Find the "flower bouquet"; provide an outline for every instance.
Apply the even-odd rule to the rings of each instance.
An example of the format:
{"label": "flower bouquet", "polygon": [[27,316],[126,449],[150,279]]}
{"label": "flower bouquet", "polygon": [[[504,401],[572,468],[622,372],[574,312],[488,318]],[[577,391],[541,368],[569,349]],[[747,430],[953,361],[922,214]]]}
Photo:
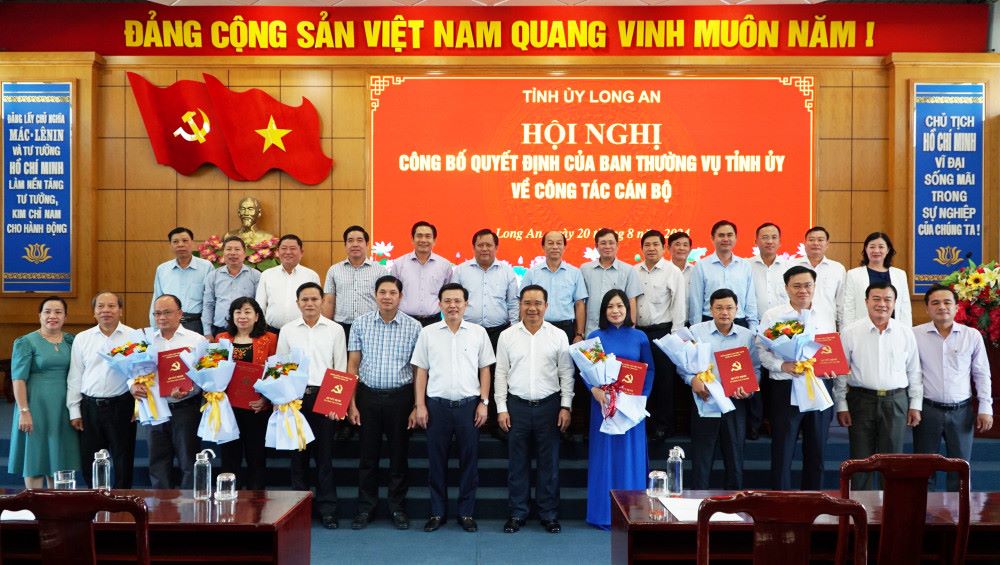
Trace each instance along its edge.
{"label": "flower bouquet", "polygon": [[[246,247],[244,263],[249,267],[262,272],[279,264],[276,253],[278,238],[274,237]],[[198,246],[198,250],[193,254],[211,262],[217,268],[223,265],[223,240],[217,235],[213,235]]]}
{"label": "flower bouquet", "polygon": [[308,382],[308,358],[302,350],[295,348],[287,354],[270,356],[266,361],[264,376],[254,384],[254,389],[265,397],[275,406],[269,419],[265,439],[265,446],[281,450],[305,450],[307,444],[315,439],[313,433],[301,410],[302,399]]}
{"label": "flower bouquet", "polygon": [[222,444],[239,438],[239,431],[231,405],[225,393],[235,370],[235,362],[231,360],[232,352],[232,342],[224,339],[216,343],[201,342],[191,351],[180,352],[180,359],[188,368],[188,375],[194,383],[202,389],[205,403],[201,408],[203,414],[198,430],[198,436],[204,440]]}
{"label": "flower bouquet", "polygon": [[984,340],[995,346],[1000,345],[1000,281],[1000,265],[996,260],[978,265],[971,261],[968,266],[956,271],[941,281],[942,285],[951,287],[958,294],[958,307],[955,318],[956,322],[975,328],[983,335]]}
{"label": "flower bouquet", "polygon": [[783,361],[795,363],[794,373],[804,378],[792,378],[791,405],[799,407],[800,412],[825,410],[834,404],[826,387],[817,377],[813,368],[816,354],[822,346],[814,340],[815,332],[806,329],[809,324],[810,311],[804,310],[798,314],[792,313],[787,317],[777,321],[769,327],[759,331],[759,338],[766,348]]}
{"label": "flower bouquet", "polygon": [[598,387],[605,391],[607,399],[606,406],[601,408],[604,418],[599,431],[612,435],[623,434],[642,421],[648,414],[645,409],[646,397],[622,392],[618,379],[623,364],[616,359],[615,355],[606,353],[603,348],[600,338],[593,338],[570,345],[570,354],[588,388]]}
{"label": "flower bouquet", "polygon": [[143,330],[136,330],[129,335],[126,342],[106,352],[102,350],[98,353],[114,370],[118,375],[125,379],[129,387],[139,384],[145,387],[147,395],[145,399],[136,399],[135,414],[142,425],[157,425],[168,421],[172,415],[166,399],[160,397],[156,372],[158,363],[157,354]]}
{"label": "flower bouquet", "polygon": [[692,376],[692,379],[698,379],[704,384],[710,395],[708,399],[704,400],[692,390],[693,397],[700,416],[717,418],[735,409],[735,405],[730,398],[726,396],[721,383],[713,371],[713,352],[710,344],[697,342],[689,330],[683,329],[653,341],[675,364],[679,372]]}

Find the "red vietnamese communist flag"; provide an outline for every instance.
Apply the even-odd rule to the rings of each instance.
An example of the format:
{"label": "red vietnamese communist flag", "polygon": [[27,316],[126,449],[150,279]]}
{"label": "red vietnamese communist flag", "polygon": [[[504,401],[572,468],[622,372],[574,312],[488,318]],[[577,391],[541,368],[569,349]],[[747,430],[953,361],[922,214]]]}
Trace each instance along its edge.
{"label": "red vietnamese communist flag", "polygon": [[328,176],[333,161],[324,154],[320,142],[320,126],[318,113],[312,103],[303,98],[301,105],[295,107],[282,104],[258,88],[239,93],[229,89],[213,76],[204,73],[204,80],[216,111],[219,126],[226,139],[232,159],[239,173],[249,180],[256,180],[273,168],[281,169],[304,184],[317,184]]}
{"label": "red vietnamese communist flag", "polygon": [[157,161],[161,164],[171,166],[181,174],[190,175],[205,163],[215,164],[229,177],[238,180],[246,180],[233,164],[230,150],[220,129],[209,93],[204,83],[187,80],[179,81],[165,88],[157,87],[138,74],[129,72],[127,74]]}

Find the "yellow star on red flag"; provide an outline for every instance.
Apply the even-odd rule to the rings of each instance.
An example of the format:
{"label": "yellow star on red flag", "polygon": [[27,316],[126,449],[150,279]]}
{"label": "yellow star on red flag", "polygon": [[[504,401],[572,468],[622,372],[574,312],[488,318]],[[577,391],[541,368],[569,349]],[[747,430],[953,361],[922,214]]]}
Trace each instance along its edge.
{"label": "yellow star on red flag", "polygon": [[265,139],[262,153],[267,151],[273,145],[285,152],[285,149],[282,138],[293,130],[287,129],[281,129],[276,127],[275,120],[271,114],[267,127],[263,129],[258,129],[254,131]]}

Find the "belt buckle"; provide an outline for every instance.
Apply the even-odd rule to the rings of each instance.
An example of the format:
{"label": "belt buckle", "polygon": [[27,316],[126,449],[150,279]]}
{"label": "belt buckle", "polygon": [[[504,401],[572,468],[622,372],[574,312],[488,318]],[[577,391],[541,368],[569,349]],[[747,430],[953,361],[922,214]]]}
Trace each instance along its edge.
{"label": "belt buckle", "polygon": [[887,390],[880,389],[876,391],[876,395],[880,397],[882,397],[887,396],[888,392]]}

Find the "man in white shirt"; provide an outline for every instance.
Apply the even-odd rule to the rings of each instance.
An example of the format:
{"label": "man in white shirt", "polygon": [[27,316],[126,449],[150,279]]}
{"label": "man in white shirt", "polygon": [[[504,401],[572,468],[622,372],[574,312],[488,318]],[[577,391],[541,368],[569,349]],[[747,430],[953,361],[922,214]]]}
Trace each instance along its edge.
{"label": "man in white shirt", "polygon": [[123,305],[122,299],[112,292],[101,292],[91,300],[97,325],[78,334],[73,343],[70,367],[67,379],[67,404],[72,426],[81,432],[80,445],[83,476],[87,485],[92,487],[92,467],[88,463],[97,451],[107,448],[113,464],[113,489],[132,489],[136,428],[133,418],[134,402],[124,377],[113,370],[99,353],[105,353],[125,343],[132,328],[120,323]]}
{"label": "man in white shirt", "polygon": [[[862,459],[876,453],[902,453],[906,425],[912,427],[920,423],[923,394],[920,361],[912,328],[904,326],[891,318],[897,294],[892,284],[880,282],[868,286],[865,300],[868,316],[850,324],[842,331],[841,336],[850,372],[846,379],[839,379],[834,389],[835,408],[840,425],[849,428],[850,453],[851,459]],[[856,490],[872,490],[874,481],[871,473],[859,473],[852,480],[852,488]]]}
{"label": "man in white shirt", "polygon": [[303,254],[302,240],[297,235],[287,234],[279,238],[277,254],[281,264],[266,270],[261,274],[256,293],[256,300],[265,314],[265,320],[271,331],[277,334],[285,324],[299,317],[300,313],[297,303],[296,292],[301,285],[308,282],[319,284],[320,280],[316,272],[300,264]]}
{"label": "man in white shirt", "polygon": [[[640,241],[644,260],[634,266],[643,293],[637,297],[637,314],[636,327],[647,335],[651,343],[673,331],[683,329],[687,311],[686,286],[682,272],[672,263],[664,258],[665,237],[657,229],[645,232]],[[651,418],[649,425],[652,429],[649,437],[657,441],[675,435],[674,389],[678,381],[676,367],[659,347],[652,347],[655,376],[651,393],[646,402]]]}
{"label": "man in white shirt", "polygon": [[[991,391],[991,374],[983,337],[975,328],[954,323],[957,310],[957,294],[952,288],[934,284],[923,297],[931,321],[913,328],[921,363],[924,393],[921,423],[913,431],[914,453],[938,453],[943,436],[947,456],[970,460],[974,431],[989,431],[993,424],[993,415]],[[959,486],[958,474],[948,473],[948,491],[957,491]],[[978,415],[973,405],[972,387],[974,383],[978,400]]]}
{"label": "man in white shirt", "polygon": [[448,453],[453,437],[457,439],[460,478],[458,506],[459,524],[466,532],[476,532],[478,527],[473,517],[478,476],[478,429],[486,421],[490,380],[489,366],[495,362],[495,356],[485,329],[463,319],[468,299],[468,291],[458,283],[447,283],[439,290],[439,306],[445,320],[424,327],[418,338],[411,363],[416,367],[415,387],[416,425],[427,429],[428,471],[431,515],[424,527],[425,532],[435,531],[446,521],[447,503],[447,467]]}
{"label": "man in white shirt", "polygon": [[[180,470],[181,479],[179,489],[193,489],[193,465],[200,443],[197,432],[200,421],[201,389],[191,382],[191,388],[186,390],[176,387],[168,391],[159,391],[168,394],[167,400],[171,413],[170,419],[162,424],[151,426],[149,434],[149,471],[151,486],[155,489],[167,489],[178,488],[178,483],[174,480],[175,472],[173,461],[176,456]],[[200,343],[207,341],[201,333],[189,330],[181,326],[182,306],[180,299],[173,295],[166,294],[155,299],[153,314],[156,321],[156,329],[148,328],[145,332],[151,345],[159,355],[169,354],[179,349],[193,349]],[[146,398],[147,388],[140,384],[133,384],[131,388],[132,397]]]}
{"label": "man in white shirt", "polygon": [[336,529],[339,525],[336,514],[337,498],[332,460],[334,435],[336,423],[329,415],[316,414],[313,410],[327,368],[345,372],[347,365],[346,341],[343,328],[335,322],[322,316],[323,291],[318,282],[305,282],[295,290],[296,303],[301,315],[283,326],[278,339],[277,354],[287,354],[294,348],[300,349],[309,357],[309,378],[302,401],[301,412],[309,424],[316,439],[308,445],[306,450],[293,452],[291,464],[291,481],[293,490],[309,490],[309,457],[315,460],[317,472],[316,499],[316,509],[325,528]]}
{"label": "man in white shirt", "polygon": [[550,533],[562,531],[558,519],[559,493],[559,451],[560,433],[569,427],[573,394],[574,370],[565,333],[544,320],[547,303],[547,292],[539,285],[528,285],[521,290],[519,304],[520,322],[500,334],[497,350],[495,397],[500,428],[508,434],[509,464],[509,502],[510,516],[504,526],[505,533],[515,533],[524,525],[529,512],[530,462],[529,444],[534,442],[537,455],[536,499],[543,528]]}
{"label": "man in white shirt", "polygon": [[692,243],[692,239],[688,233],[679,231],[671,234],[667,239],[667,246],[669,250],[672,263],[682,272],[685,282],[685,290],[689,285],[693,266],[688,260],[691,251]]}
{"label": "man in white shirt", "polygon": [[[783,275],[790,265],[777,254],[781,243],[781,230],[775,223],[767,222],[757,227],[755,243],[759,253],[749,259],[758,311],[761,315],[774,307],[787,304],[788,300]],[[770,408],[768,399],[770,395],[770,381],[767,377],[767,369],[762,368],[760,393],[750,398],[747,404],[747,439],[755,440],[759,438],[760,429],[766,416],[770,422]]]}
{"label": "man in white shirt", "polygon": [[829,246],[829,233],[823,226],[813,226],[805,233],[804,242],[806,257],[796,261],[792,264],[808,267],[816,273],[816,284],[813,309],[833,313],[838,331],[843,328],[844,289],[845,288],[846,270],[842,264],[827,257],[826,253]]}

